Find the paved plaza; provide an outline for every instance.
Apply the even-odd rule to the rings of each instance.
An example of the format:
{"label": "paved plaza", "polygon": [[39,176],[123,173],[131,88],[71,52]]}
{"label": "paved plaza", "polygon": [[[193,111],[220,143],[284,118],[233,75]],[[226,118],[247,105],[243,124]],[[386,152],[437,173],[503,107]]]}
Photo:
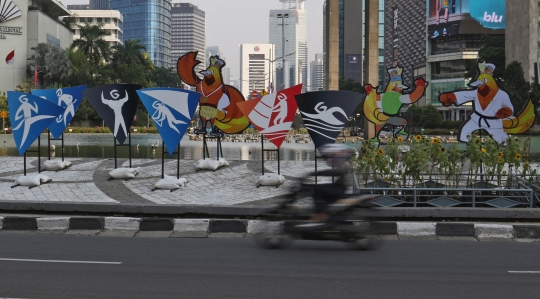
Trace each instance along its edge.
{"label": "paved plaza", "polygon": [[[16,179],[23,174],[24,157],[0,157],[0,200],[19,201],[66,202],[83,203],[119,203],[211,205],[267,205],[279,202],[283,195],[305,175],[315,169],[315,161],[280,161],[280,173],[285,176],[285,181],[279,188],[262,186],[257,188],[256,183],[262,168],[261,161],[249,161],[245,160],[229,161],[230,165],[222,167],[215,171],[203,170],[195,171],[195,160],[180,160],[180,177],[189,180],[187,186],[172,192],[168,190],[152,190],[155,184],[161,177],[161,159],[132,159],[132,167],[140,167],[138,177],[128,181],[117,179],[108,181],[108,172],[114,168],[114,159],[78,158],[68,158],[64,160],[72,162],[72,166],[62,171],[42,171],[42,174],[52,178],[51,182],[32,188],[18,186],[13,188]],[[37,173],[38,157],[28,157],[27,162],[27,176]],[[165,174],[176,175],[176,160],[165,160]],[[278,161],[265,161],[265,173],[273,172],[277,173]],[[126,159],[118,159],[118,166],[128,167],[130,162]],[[317,163],[320,170],[328,166],[322,161]],[[47,159],[42,157],[41,164]],[[326,178],[319,178],[320,183]]]}

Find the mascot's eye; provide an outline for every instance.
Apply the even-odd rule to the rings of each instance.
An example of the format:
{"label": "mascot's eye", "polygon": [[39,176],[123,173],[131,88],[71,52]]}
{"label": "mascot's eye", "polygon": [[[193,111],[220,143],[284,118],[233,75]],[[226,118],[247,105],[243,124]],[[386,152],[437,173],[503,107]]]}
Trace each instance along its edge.
{"label": "mascot's eye", "polygon": [[215,74],[215,71],[212,71],[212,74]]}
{"label": "mascot's eye", "polygon": [[487,83],[487,81],[488,81],[486,77],[485,79],[484,77],[483,82]]}

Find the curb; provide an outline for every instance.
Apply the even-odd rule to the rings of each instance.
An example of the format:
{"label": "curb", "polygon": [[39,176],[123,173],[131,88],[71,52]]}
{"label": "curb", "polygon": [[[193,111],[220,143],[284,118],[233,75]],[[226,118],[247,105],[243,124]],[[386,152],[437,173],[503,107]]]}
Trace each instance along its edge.
{"label": "curb", "polygon": [[[189,219],[155,218],[107,217],[26,217],[0,216],[0,231],[22,231],[59,233],[92,235],[131,236],[143,236],[152,235],[176,238],[238,237],[247,237],[269,232],[278,232],[282,230],[284,223],[260,220],[220,219]],[[534,241],[540,241],[540,223],[530,224],[505,224],[483,223],[449,222],[409,222],[375,221],[371,223],[376,235],[384,239],[457,239],[462,238],[483,241],[497,240]]]}

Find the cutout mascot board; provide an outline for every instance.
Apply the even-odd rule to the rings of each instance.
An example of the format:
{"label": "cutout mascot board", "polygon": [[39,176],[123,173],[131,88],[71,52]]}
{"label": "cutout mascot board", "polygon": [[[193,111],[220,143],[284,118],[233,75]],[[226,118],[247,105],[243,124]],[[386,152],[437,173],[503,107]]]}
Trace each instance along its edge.
{"label": "cutout mascot board", "polygon": [[202,95],[199,104],[199,113],[202,123],[202,127],[195,131],[196,134],[207,134],[206,127],[211,125],[212,131],[208,134],[212,137],[222,137],[223,133],[232,134],[239,133],[246,129],[250,124],[247,118],[238,107],[237,103],[245,101],[244,96],[235,88],[229,85],[224,85],[221,70],[225,66],[225,62],[217,56],[212,56],[209,61],[209,65],[207,69],[201,72],[204,78],[200,79],[193,69],[202,62],[195,59],[199,52],[189,52],[177,60],[177,71],[182,81],[191,86],[196,87],[196,91]]}
{"label": "cutout mascot board", "polygon": [[374,87],[370,83],[364,87],[367,95],[363,107],[365,117],[375,125],[375,137],[371,140],[379,143],[379,135],[382,129],[391,126],[393,135],[396,138],[400,136],[405,140],[409,137],[406,130],[407,120],[399,115],[401,109],[403,105],[409,105],[419,100],[424,94],[428,83],[422,78],[417,78],[415,81],[416,88],[409,94],[405,94],[402,92],[410,87],[403,85],[403,80],[401,76],[403,69],[398,67],[388,69],[390,80],[384,93],[378,93]]}
{"label": "cutout mascot board", "polygon": [[111,84],[109,85],[103,85],[88,89],[83,92],[85,98],[87,99],[107,125],[119,143],[123,144],[130,131],[130,128],[137,109],[139,97],[136,91],[143,86],[136,84]]}
{"label": "cutout mascot board", "polygon": [[65,109],[51,102],[36,96],[20,92],[9,91],[7,93],[10,118],[11,123],[13,127],[12,131],[19,154],[23,155],[31,145],[40,135],[60,114],[64,113]]}
{"label": "cutout mascot board", "polygon": [[354,111],[365,97],[365,95],[357,92],[337,91],[319,91],[317,92],[312,92],[296,95],[296,102],[301,113],[303,121],[314,143],[316,148],[328,143],[334,143]]}
{"label": "cutout mascot board", "polygon": [[64,112],[56,117],[55,121],[53,121],[49,127],[49,129],[54,138],[57,139],[61,136],[66,128],[73,118],[81,103],[83,96],[82,92],[86,89],[86,86],[76,86],[78,87],[73,87],[54,89],[35,90],[31,90],[31,94],[38,96],[58,105],[66,109]]}
{"label": "cutout mascot board", "polygon": [[147,89],[136,90],[139,96],[164,141],[170,155],[172,155],[176,149],[187,129],[194,114],[200,99],[199,93],[182,89],[172,88],[149,88]]}
{"label": "cutout mascot board", "polygon": [[301,93],[302,85],[300,84],[277,92],[265,95],[263,97],[241,102],[237,104],[241,111],[245,114],[257,130],[277,147],[281,146],[294,120],[298,106],[294,97]]}
{"label": "cutout mascot board", "polygon": [[508,94],[503,90],[499,88],[492,75],[495,69],[495,65],[488,63],[479,63],[480,74],[477,79],[468,85],[475,89],[442,93],[439,97],[439,101],[445,106],[455,105],[459,106],[472,101],[473,110],[468,120],[461,126],[459,134],[459,141],[467,143],[472,132],[482,129],[491,134],[496,141],[500,143],[504,142],[508,137],[508,133],[513,134],[520,134],[528,131],[534,123],[535,119],[534,107],[530,99],[518,116],[514,116],[514,108]]}

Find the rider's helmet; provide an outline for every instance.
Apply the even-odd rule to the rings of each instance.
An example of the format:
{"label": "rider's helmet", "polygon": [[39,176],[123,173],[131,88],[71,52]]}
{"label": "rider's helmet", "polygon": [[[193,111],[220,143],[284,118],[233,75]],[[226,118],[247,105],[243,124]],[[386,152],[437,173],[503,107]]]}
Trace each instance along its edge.
{"label": "rider's helmet", "polygon": [[344,144],[329,143],[322,146],[318,148],[319,152],[328,165],[332,166],[336,166],[341,164],[347,161],[351,158],[354,153],[353,149],[349,146]]}

